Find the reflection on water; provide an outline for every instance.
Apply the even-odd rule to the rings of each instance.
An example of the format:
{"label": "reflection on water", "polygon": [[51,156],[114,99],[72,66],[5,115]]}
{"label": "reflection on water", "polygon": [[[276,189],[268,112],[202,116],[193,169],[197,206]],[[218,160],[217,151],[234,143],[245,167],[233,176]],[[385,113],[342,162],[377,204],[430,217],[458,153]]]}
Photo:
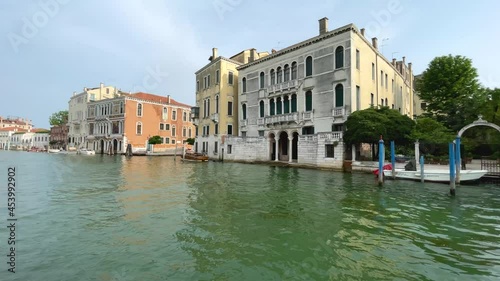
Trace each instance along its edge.
{"label": "reflection on water", "polygon": [[[500,189],[494,186],[474,186],[458,187],[456,198],[449,198],[447,185],[392,181],[379,188],[371,175],[355,175],[313,170],[231,163],[183,163],[170,157],[142,157],[58,155],[0,151],[0,166],[15,165],[19,168],[19,245],[20,268],[15,280],[498,280],[500,276]],[[5,228],[0,228],[0,238],[7,235]],[[6,264],[1,262],[0,272],[5,272]]]}

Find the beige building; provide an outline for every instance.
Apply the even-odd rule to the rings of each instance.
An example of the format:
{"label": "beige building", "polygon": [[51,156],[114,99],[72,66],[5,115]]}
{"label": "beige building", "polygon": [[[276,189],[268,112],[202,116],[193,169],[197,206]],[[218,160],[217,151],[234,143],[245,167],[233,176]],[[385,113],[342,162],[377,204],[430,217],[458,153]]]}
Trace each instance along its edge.
{"label": "beige building", "polygon": [[238,108],[238,72],[237,67],[268,55],[267,52],[259,53],[254,49],[245,50],[229,58],[218,55],[218,50],[213,48],[209,63],[196,72],[196,107],[193,108],[193,119],[197,128],[197,134],[195,148],[196,151],[205,153],[211,158],[220,158],[220,147],[223,141],[223,136],[230,135],[238,135]]}
{"label": "beige building", "polygon": [[425,113],[427,105],[419,96],[419,94],[415,89],[415,84],[419,79],[421,77],[421,73],[420,75],[416,75],[414,78],[414,98],[413,102],[414,112],[414,117],[417,117]]}
{"label": "beige building", "polygon": [[68,148],[89,148],[86,139],[88,135],[89,129],[87,121],[87,105],[92,101],[96,101],[113,98],[118,96],[121,94],[115,87],[107,86],[100,82],[100,86],[95,88],[84,88],[82,93],[77,94],[75,91],[70,99],[68,111]]}
{"label": "beige building", "polygon": [[33,127],[32,120],[30,120],[26,118],[11,116],[4,117],[0,116],[0,129],[2,128],[6,128],[10,127],[22,129],[27,130],[31,130]]}

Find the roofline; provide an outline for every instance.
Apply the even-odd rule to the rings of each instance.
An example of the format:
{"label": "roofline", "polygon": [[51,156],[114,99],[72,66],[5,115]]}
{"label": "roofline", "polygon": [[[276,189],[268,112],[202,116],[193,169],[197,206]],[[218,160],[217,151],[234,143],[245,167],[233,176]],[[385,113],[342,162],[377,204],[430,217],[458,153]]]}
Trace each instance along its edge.
{"label": "roofline", "polygon": [[[243,65],[243,63],[233,60],[232,59],[221,56],[217,57],[217,58],[206,65],[202,67],[202,68],[195,72],[195,75],[197,75],[201,72],[205,70],[207,68],[221,60],[225,60],[225,61],[233,63],[239,65]],[[238,53],[239,54],[242,52]]]}
{"label": "roofline", "polygon": [[273,54],[272,53],[267,56],[240,66],[241,67],[237,67],[237,70],[241,70],[268,60],[275,58],[304,47],[327,39],[344,33],[350,31],[357,31],[357,28],[353,23],[346,25],[321,35],[313,37],[304,41],[300,42],[281,50]]}

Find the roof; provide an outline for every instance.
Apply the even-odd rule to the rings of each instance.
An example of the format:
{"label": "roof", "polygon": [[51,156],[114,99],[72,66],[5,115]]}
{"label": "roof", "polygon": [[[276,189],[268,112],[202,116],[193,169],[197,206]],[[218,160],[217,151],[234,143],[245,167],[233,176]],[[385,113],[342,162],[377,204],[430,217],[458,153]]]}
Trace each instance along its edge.
{"label": "roof", "polygon": [[31,130],[31,132],[38,133],[50,133],[50,130],[45,129],[41,128],[35,128]]}
{"label": "roof", "polygon": [[26,132],[29,130],[25,129],[24,129],[16,127],[7,127],[5,128],[0,128],[0,131],[11,131]]}
{"label": "roof", "polygon": [[161,96],[147,93],[139,92],[138,93],[130,94],[126,95],[126,96],[143,100],[148,101],[156,102],[159,103],[173,105],[181,107],[189,108],[189,110],[192,106],[175,101],[174,99],[170,97],[170,102],[168,102],[168,96]]}
{"label": "roof", "polygon": [[264,57],[240,66],[236,69],[241,70],[260,63],[274,58],[309,45],[313,44],[326,39],[357,29],[354,24],[351,23],[328,32],[324,34],[319,35],[298,43],[283,49]]}
{"label": "roof", "polygon": [[195,72],[195,76],[196,75],[205,70],[205,69],[218,62],[221,60],[224,60],[231,63],[238,65],[243,65],[243,63],[237,61],[232,59],[221,56],[218,56],[218,57],[214,59],[204,66],[197,71]]}

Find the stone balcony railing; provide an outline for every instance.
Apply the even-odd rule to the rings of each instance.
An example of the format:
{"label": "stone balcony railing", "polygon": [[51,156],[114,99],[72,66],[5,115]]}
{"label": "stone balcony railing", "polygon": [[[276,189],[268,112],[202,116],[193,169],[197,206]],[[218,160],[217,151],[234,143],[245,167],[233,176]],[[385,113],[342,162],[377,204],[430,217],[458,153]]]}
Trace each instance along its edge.
{"label": "stone balcony railing", "polygon": [[268,86],[267,90],[268,94],[271,94],[275,92],[283,91],[291,89],[296,88],[298,84],[298,81],[296,80],[288,80],[290,81],[283,82],[281,83]]}
{"label": "stone balcony railing", "polygon": [[271,124],[285,122],[289,122],[293,121],[298,122],[299,120],[299,113],[297,112],[293,112],[295,113],[291,113],[276,115],[264,117],[265,121],[264,121],[266,125]]}
{"label": "stone balcony railing", "polygon": [[240,124],[242,127],[246,127],[248,124],[248,119],[243,119],[245,120],[240,120]]}
{"label": "stone balcony railing", "polygon": [[337,131],[339,132],[317,133],[319,134],[309,135],[300,135],[299,137],[299,141],[316,141],[320,140],[325,141],[338,141],[342,140],[343,136],[343,132],[341,131]]}
{"label": "stone balcony railing", "polygon": [[345,107],[337,107],[333,108],[332,112],[332,116],[335,117],[340,117],[345,115]]}

